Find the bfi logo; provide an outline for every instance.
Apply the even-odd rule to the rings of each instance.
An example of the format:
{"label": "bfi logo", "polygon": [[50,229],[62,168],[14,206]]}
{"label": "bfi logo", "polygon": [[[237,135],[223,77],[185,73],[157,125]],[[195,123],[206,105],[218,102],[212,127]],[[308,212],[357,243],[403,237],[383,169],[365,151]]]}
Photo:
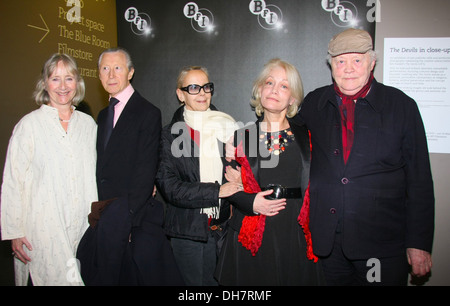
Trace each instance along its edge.
{"label": "bfi logo", "polygon": [[184,6],[183,11],[185,17],[191,20],[191,25],[194,30],[198,32],[212,32],[214,29],[214,17],[211,11],[207,9],[203,8],[199,8],[195,2],[189,2]]}
{"label": "bfi logo", "polygon": [[131,29],[134,34],[139,35],[147,35],[151,34],[151,20],[150,16],[146,13],[139,13],[139,11],[134,7],[129,7],[125,12],[124,16],[125,20],[131,24]]}
{"label": "bfi logo", "polygon": [[283,28],[283,15],[281,10],[278,6],[274,5],[266,4],[266,1],[262,0],[252,0],[249,5],[249,9],[251,13],[257,16],[259,25],[264,29],[268,30],[279,29]]}
{"label": "bfi logo", "polygon": [[[333,0],[321,0],[322,7],[326,12],[330,12],[330,16],[332,21],[336,26],[341,27],[346,27],[350,26],[355,27],[358,25],[358,21],[359,13],[357,7],[353,3],[349,1]],[[366,6],[370,8],[367,13],[366,18],[368,22],[381,22],[381,16],[380,11],[381,7],[380,0],[367,0]]]}

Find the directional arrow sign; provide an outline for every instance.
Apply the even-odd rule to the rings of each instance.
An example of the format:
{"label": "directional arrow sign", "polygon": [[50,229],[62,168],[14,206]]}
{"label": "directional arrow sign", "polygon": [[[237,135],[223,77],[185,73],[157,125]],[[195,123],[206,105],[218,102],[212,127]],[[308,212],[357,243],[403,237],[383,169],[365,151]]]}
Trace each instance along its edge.
{"label": "directional arrow sign", "polygon": [[28,25],[30,24],[26,25],[29,26],[29,27],[44,31],[46,32],[44,36],[40,39],[39,43],[41,43],[45,37],[49,34],[50,31],[46,23],[41,14],[39,14],[41,19],[45,26],[45,28],[40,27],[32,25]]}

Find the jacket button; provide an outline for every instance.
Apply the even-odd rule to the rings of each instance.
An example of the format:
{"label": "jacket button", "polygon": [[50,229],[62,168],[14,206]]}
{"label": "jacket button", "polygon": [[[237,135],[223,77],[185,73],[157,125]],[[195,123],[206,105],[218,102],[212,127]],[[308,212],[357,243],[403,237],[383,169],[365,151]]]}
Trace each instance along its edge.
{"label": "jacket button", "polygon": [[341,183],[345,185],[349,183],[349,179],[344,177],[344,178],[341,179]]}
{"label": "jacket button", "polygon": [[339,149],[335,149],[333,153],[336,157],[337,156],[340,154],[340,150]]}
{"label": "jacket button", "polygon": [[335,208],[331,208],[330,211],[331,214],[335,214],[336,213],[336,209]]}

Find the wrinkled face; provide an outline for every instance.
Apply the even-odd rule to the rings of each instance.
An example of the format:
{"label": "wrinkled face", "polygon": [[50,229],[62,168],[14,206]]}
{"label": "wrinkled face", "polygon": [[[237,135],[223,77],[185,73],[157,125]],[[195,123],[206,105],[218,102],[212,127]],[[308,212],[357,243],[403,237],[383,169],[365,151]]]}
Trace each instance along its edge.
{"label": "wrinkled face", "polygon": [[[201,89],[199,93],[194,95],[182,90],[178,88],[176,91],[179,100],[185,103],[187,109],[193,111],[206,111],[210,106],[212,94],[210,93],[205,93],[204,89]],[[202,86],[210,82],[207,76],[202,70],[190,70],[186,75],[182,83],[182,87],[186,87],[190,85],[195,84]]]}
{"label": "wrinkled face", "polygon": [[337,85],[343,94],[348,95],[353,95],[359,92],[367,83],[370,77],[371,72],[375,66],[375,62],[368,53],[363,54],[355,53],[349,53],[341,55],[332,58],[331,63],[332,75]]}
{"label": "wrinkled face", "polygon": [[121,52],[114,52],[112,53],[105,53],[103,56],[99,65],[99,77],[104,88],[112,97],[114,97],[125,89],[129,85],[134,73],[134,69],[129,70],[127,66],[127,62],[125,54]]}
{"label": "wrinkled face", "polygon": [[275,67],[271,69],[264,83],[260,88],[261,104],[265,111],[276,113],[287,112],[288,107],[296,100],[292,96],[290,86],[287,77],[285,69],[281,67]]}
{"label": "wrinkled face", "polygon": [[48,79],[46,83],[46,89],[49,95],[50,99],[49,106],[57,107],[63,105],[71,104],[74,97],[76,93],[77,81],[76,77],[70,72],[62,61],[59,61],[55,69],[51,75]]}

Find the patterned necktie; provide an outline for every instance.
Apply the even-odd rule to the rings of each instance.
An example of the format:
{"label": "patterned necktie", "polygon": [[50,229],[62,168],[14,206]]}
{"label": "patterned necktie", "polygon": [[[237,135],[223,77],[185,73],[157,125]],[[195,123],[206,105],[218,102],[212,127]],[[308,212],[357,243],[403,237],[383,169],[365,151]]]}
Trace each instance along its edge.
{"label": "patterned necktie", "polygon": [[118,102],[119,104],[119,100],[113,97],[111,99],[110,97],[109,106],[107,112],[106,126],[105,133],[105,139],[104,143],[105,149],[108,142],[112,132],[114,123],[114,107]]}

